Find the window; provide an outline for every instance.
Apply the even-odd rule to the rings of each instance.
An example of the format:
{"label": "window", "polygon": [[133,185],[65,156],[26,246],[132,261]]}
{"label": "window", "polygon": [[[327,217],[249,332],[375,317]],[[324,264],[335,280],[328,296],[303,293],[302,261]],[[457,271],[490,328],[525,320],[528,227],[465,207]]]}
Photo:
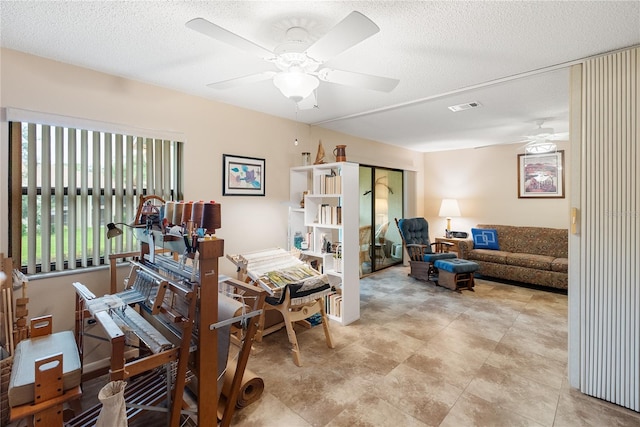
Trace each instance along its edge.
{"label": "window", "polygon": [[130,224],[134,218],[140,195],[156,194],[166,200],[182,199],[182,168],[183,146],[182,142],[115,133],[23,122],[10,122],[11,169],[9,210],[11,219],[10,241],[12,257],[20,257],[23,272],[30,274],[45,272],[69,270],[108,263],[108,254],[133,251],[137,244],[132,228],[124,227],[123,235],[107,241],[105,225],[110,222]]}

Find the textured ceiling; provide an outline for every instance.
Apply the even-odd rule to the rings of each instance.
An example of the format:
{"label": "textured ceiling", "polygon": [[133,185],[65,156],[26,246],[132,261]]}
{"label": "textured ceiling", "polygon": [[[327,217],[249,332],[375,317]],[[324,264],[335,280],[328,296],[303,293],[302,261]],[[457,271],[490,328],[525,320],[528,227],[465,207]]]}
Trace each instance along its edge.
{"label": "textured ceiling", "polygon": [[[593,55],[640,44],[640,1],[509,1],[505,2],[419,1],[407,2],[289,1],[190,1],[0,1],[0,42],[4,47],[164,87],[218,101],[420,151],[430,151],[516,142],[535,127],[537,119],[548,118],[545,124],[560,132],[568,131],[568,68],[563,66]],[[186,22],[197,17],[204,18],[272,51],[284,38],[285,31],[294,25],[306,28],[312,41],[319,38],[355,9],[378,24],[381,31],[325,63],[337,69],[396,78],[401,82],[390,94],[322,82],[317,91],[318,108],[296,112],[295,104],[281,95],[270,80],[224,90],[210,88],[206,84],[273,69],[272,64],[185,27]],[[453,113],[445,107],[472,101],[481,102],[482,108]]]}

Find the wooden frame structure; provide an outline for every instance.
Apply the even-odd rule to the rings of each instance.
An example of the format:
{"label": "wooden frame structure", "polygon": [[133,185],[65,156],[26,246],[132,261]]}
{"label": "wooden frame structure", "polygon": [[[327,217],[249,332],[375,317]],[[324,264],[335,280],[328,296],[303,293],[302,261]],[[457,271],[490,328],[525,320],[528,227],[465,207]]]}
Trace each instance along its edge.
{"label": "wooden frame structure", "polygon": [[[199,277],[197,284],[191,291],[182,289],[169,281],[169,290],[183,296],[190,302],[188,319],[183,327],[178,347],[131,362],[126,362],[124,356],[125,344],[124,335],[118,326],[114,324],[107,311],[99,312],[95,317],[108,334],[111,345],[111,361],[110,374],[111,380],[125,379],[175,360],[178,364],[178,369],[170,413],[170,425],[178,427],[183,403],[182,394],[185,384],[185,374],[188,368],[197,379],[196,384],[191,390],[197,396],[197,414],[199,426],[218,425],[218,359],[212,355],[218,354],[218,260],[224,250],[224,241],[220,239],[199,239],[196,252],[189,254],[196,260],[197,270],[192,276]],[[254,299],[253,311],[243,318],[248,319],[246,332],[239,353],[230,393],[220,421],[220,426],[229,426],[238,400],[242,379],[258,324],[258,316],[262,313],[266,292],[262,290],[235,280],[226,280],[224,284],[233,286],[238,294]],[[149,244],[142,242],[139,263],[146,264],[145,255],[149,250]],[[81,327],[84,307],[77,301],[77,325]],[[111,279],[111,289],[116,290],[116,275],[112,270]],[[72,425],[89,425],[94,418],[82,416],[86,422]],[[115,260],[124,255],[113,255],[111,268],[115,268]],[[195,341],[196,347],[192,355],[189,354]],[[131,400],[136,398],[135,393],[130,393]],[[78,336],[80,344],[83,337]],[[134,254],[123,254],[129,256]]]}
{"label": "wooden frame structure", "polygon": [[[329,348],[335,348],[329,327],[329,320],[325,310],[325,300],[331,289],[325,289],[304,297],[302,302],[299,298],[292,298],[290,284],[278,290],[284,293],[282,300],[276,303],[272,299],[268,299],[264,307],[264,311],[260,317],[257,333],[256,341],[261,342],[262,337],[285,327],[290,344],[294,363],[298,367],[302,366],[301,354],[294,326],[297,323],[310,329],[311,325],[306,319],[315,314],[320,314],[326,343]],[[228,259],[238,267],[237,274],[238,279],[253,284],[256,288],[261,287],[272,292],[278,287],[265,276],[258,277],[256,271],[251,271],[250,262],[248,258],[252,258],[259,264],[272,266],[275,270],[303,263],[286,251],[277,248],[240,255],[227,255]],[[282,316],[283,321],[272,323],[265,326],[268,311],[278,311]],[[314,270],[319,277],[320,273]]]}
{"label": "wooden frame structure", "polygon": [[320,314],[326,343],[329,348],[335,348],[328,324],[329,320],[324,309],[324,296],[320,296],[312,302],[296,305],[291,303],[290,291],[287,287],[285,297],[282,303],[274,305],[270,304],[265,304],[265,314],[269,310],[274,310],[280,312],[284,320],[265,329],[265,315],[261,315],[256,339],[257,343],[262,341],[262,337],[285,327],[290,344],[294,363],[298,367],[302,366],[301,354],[297,338],[294,327],[295,322],[308,328],[312,326],[305,319],[315,314]]}

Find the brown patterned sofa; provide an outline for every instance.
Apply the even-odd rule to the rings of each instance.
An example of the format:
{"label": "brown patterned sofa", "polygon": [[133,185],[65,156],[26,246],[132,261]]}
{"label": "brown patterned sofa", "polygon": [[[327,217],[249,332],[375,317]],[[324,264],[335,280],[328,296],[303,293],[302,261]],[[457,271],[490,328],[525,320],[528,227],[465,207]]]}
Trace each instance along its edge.
{"label": "brown patterned sofa", "polygon": [[477,273],[483,276],[492,277],[530,284],[563,289],[568,289],[568,229],[520,226],[494,225],[483,225],[477,225],[477,229],[496,229],[498,249],[482,249],[474,248],[474,240],[470,239],[459,242],[459,257],[476,262],[480,266]]}

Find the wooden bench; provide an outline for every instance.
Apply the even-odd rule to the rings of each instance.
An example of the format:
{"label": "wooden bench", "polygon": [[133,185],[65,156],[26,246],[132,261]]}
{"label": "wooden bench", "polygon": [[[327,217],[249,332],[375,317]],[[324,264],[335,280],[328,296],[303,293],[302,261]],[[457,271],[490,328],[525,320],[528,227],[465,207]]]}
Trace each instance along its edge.
{"label": "wooden bench", "polygon": [[74,409],[78,410],[81,394],[81,364],[73,333],[68,331],[52,334],[52,315],[31,319],[31,338],[21,341],[16,348],[8,392],[11,422],[28,417],[28,425],[45,426],[63,426],[63,404],[68,402],[74,405]]}

